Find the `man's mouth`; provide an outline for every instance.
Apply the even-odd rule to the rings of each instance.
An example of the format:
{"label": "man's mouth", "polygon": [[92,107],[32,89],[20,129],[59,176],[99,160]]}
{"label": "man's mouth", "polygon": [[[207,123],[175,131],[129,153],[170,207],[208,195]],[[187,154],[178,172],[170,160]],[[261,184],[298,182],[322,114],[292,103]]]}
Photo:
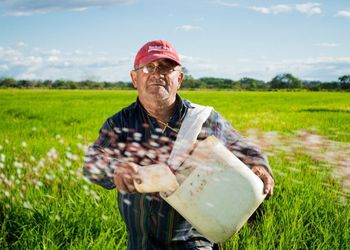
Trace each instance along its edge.
{"label": "man's mouth", "polygon": [[149,86],[160,86],[165,87],[165,85],[163,84],[152,84]]}
{"label": "man's mouth", "polygon": [[160,87],[167,88],[167,83],[161,79],[153,79],[149,81],[148,84],[149,87]]}
{"label": "man's mouth", "polygon": [[158,86],[165,87],[166,85],[166,83],[162,82],[152,82],[148,85],[151,86]]}

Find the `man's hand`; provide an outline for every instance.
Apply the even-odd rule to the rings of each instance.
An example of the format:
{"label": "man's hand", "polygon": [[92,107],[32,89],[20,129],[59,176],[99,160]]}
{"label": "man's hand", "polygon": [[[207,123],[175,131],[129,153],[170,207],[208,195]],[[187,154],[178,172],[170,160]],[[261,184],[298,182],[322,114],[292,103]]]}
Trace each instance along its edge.
{"label": "man's hand", "polygon": [[251,169],[254,173],[255,174],[263,181],[264,185],[264,194],[266,194],[267,199],[273,195],[274,181],[274,180],[267,170],[262,166],[253,166]]}
{"label": "man's hand", "polygon": [[127,162],[129,163],[122,163],[117,166],[115,171],[113,180],[118,190],[118,191],[122,192],[131,193],[135,192],[134,179],[137,181],[141,181],[138,178],[138,171],[139,165],[136,164],[131,162]]}

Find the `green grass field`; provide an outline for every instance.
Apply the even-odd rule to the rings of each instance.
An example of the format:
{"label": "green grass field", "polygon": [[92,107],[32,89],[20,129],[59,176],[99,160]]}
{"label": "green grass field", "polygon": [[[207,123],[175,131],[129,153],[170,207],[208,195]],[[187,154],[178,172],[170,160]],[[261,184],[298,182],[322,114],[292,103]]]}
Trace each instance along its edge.
{"label": "green grass field", "polygon": [[[85,148],[97,137],[99,128],[106,118],[136,99],[136,91],[99,91],[11,90],[0,90],[0,249],[126,249],[127,233],[118,211],[115,191],[105,190],[84,180],[81,170]],[[350,93],[328,92],[264,92],[182,91],[179,95],[196,103],[213,106],[238,130],[267,153],[275,176],[275,195],[264,203],[253,219],[225,244],[225,249],[350,249],[350,125]]]}

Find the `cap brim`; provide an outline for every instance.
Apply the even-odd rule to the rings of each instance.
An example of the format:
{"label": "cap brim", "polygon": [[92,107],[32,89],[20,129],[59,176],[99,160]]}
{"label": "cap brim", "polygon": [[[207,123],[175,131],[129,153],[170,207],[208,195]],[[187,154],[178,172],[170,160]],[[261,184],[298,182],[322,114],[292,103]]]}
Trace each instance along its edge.
{"label": "cap brim", "polygon": [[[176,58],[170,55],[164,54],[153,54],[151,55],[150,55],[141,59],[139,63],[142,65],[145,65],[151,62],[161,59],[168,59],[173,61],[179,65],[181,66],[181,65],[180,61]],[[137,67],[140,65],[134,65]]]}

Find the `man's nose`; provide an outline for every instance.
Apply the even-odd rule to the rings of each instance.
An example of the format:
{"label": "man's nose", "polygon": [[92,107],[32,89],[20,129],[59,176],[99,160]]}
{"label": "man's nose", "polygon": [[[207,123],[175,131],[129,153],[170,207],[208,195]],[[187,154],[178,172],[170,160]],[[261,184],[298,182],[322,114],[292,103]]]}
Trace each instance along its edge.
{"label": "man's nose", "polygon": [[161,73],[161,67],[160,66],[156,66],[154,72],[155,74],[160,75],[164,75],[164,73]]}
{"label": "man's nose", "polygon": [[164,78],[165,76],[165,74],[160,72],[161,71],[159,67],[157,66],[155,70],[152,74],[158,77],[160,77]]}

